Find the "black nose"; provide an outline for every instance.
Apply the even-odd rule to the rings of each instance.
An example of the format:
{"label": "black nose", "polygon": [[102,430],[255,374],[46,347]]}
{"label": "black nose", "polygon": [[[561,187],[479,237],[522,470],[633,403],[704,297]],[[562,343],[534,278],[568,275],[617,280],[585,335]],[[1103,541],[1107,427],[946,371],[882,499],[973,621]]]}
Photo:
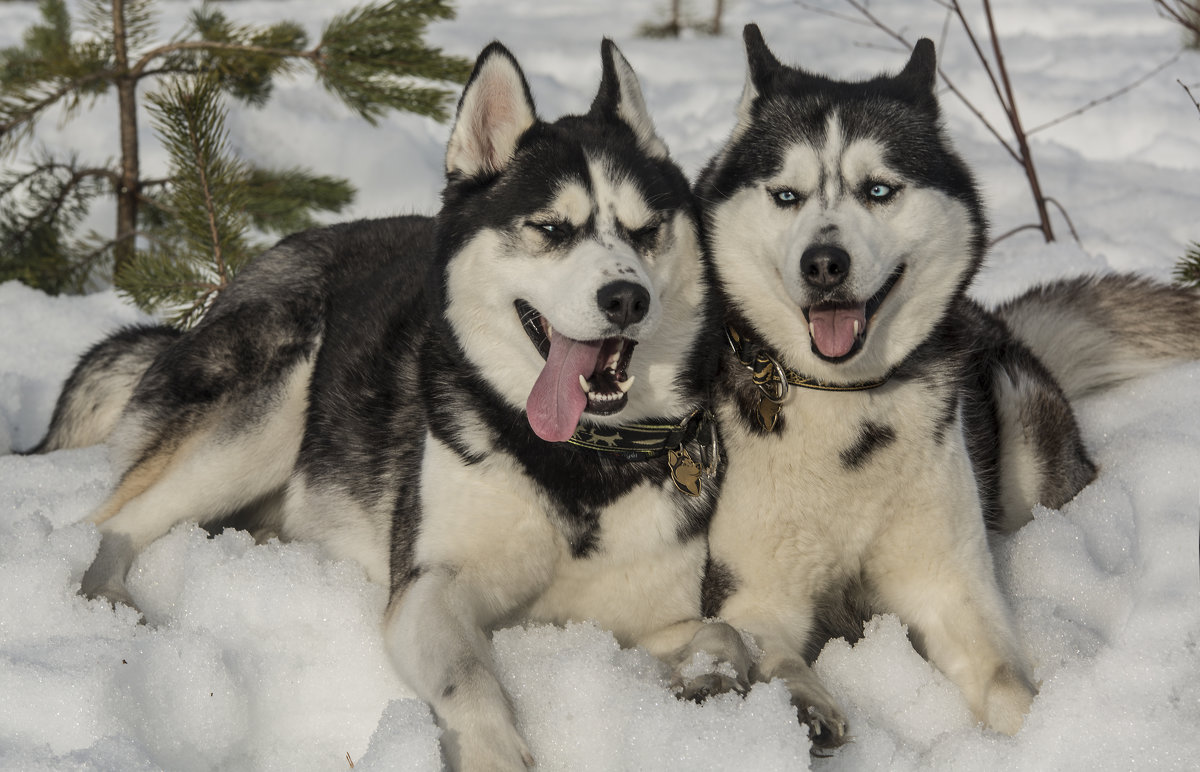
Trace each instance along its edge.
{"label": "black nose", "polygon": [[608,320],[620,328],[624,328],[643,319],[649,308],[650,296],[647,290],[639,284],[623,280],[609,283],[600,288],[597,294],[597,304]]}
{"label": "black nose", "polygon": [[802,276],[809,285],[821,289],[832,289],[844,281],[850,269],[851,261],[849,254],[839,247],[830,245],[811,246],[801,255],[800,268]]}

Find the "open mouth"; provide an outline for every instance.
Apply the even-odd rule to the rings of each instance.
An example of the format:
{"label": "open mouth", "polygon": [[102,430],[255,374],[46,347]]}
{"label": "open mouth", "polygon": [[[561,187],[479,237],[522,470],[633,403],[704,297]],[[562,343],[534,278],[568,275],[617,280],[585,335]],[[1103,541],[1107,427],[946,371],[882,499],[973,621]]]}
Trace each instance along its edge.
{"label": "open mouth", "polygon": [[804,315],[809,324],[812,350],[818,357],[831,362],[843,362],[857,354],[866,337],[870,323],[878,309],[904,273],[905,265],[900,265],[888,278],[880,289],[862,304],[836,303],[815,304],[803,310]]}
{"label": "open mouth", "polygon": [[565,441],[574,433],[581,415],[586,412],[596,415],[609,415],[625,408],[634,379],[626,373],[636,341],[620,336],[590,341],[577,341],[555,331],[545,317],[524,300],[517,300],[514,305],[525,332],[546,362],[528,398],[526,407],[531,427],[540,438],[553,442]]}

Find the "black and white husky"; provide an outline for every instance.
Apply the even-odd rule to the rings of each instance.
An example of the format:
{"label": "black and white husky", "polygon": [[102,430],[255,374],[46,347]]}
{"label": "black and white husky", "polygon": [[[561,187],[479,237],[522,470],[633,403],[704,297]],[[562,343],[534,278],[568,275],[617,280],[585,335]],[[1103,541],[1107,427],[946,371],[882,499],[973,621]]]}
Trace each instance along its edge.
{"label": "black and white husky", "polygon": [[92,519],[103,535],[98,556],[82,580],[85,593],[131,604],[124,578],[137,552],[181,520],[215,523],[233,515],[286,538],[318,541],[333,555],[355,559],[392,592],[383,634],[402,678],[436,711],[450,765],[457,769],[520,769],[533,762],[490,661],[489,630],[521,621],[595,620],[626,645],[642,645],[673,667],[675,684],[686,694],[735,686],[738,679],[712,672],[684,683],[682,666],[700,649],[746,673],[749,655],[732,627],[700,621],[701,583],[707,556],[705,532],[714,509],[719,475],[712,422],[703,402],[713,363],[714,303],[699,249],[698,223],[687,181],[652,128],[635,74],[612,42],[604,41],[602,83],[589,113],[548,123],[537,117],[522,70],[507,49],[494,43],[482,52],[461,99],[446,155],[447,183],[440,215],[352,223],[290,236],[246,269],[193,330],[179,335],[157,328],[124,331],[88,352],[66,385],[41,452],[110,437],[122,478]]}
{"label": "black and white husky", "polygon": [[704,236],[724,302],[729,343],[718,383],[718,416],[728,461],[721,502],[709,532],[712,566],[706,588],[705,611],[753,634],[764,653],[759,677],[784,677],[816,743],[834,745],[845,739],[844,719],[808,665],[830,635],[861,634],[861,614],[884,610],[898,614],[922,652],[960,687],[977,719],[1010,735],[1019,729],[1035,693],[994,575],[985,525],[1012,529],[1029,519],[1033,504],[1060,507],[1093,478],[1096,470],[1085,452],[1068,400],[1177,356],[1200,357],[1200,302],[1197,295],[1129,277],[1072,280],[1033,291],[991,314],[965,295],[986,250],[986,222],[972,176],[943,136],[935,93],[936,65],[932,43],[921,40],[901,73],[860,82],[842,82],[782,65],[752,24],[745,31],[750,71],[731,138],[702,174],[696,188],[704,211]]}

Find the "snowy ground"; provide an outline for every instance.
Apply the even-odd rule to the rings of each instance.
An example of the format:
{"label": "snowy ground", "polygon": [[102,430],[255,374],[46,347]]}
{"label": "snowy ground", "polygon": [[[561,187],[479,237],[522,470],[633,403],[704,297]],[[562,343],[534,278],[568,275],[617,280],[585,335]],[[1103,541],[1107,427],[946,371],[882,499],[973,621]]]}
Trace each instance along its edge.
{"label": "snowy ground", "polygon": [[[914,653],[895,618],[877,618],[856,647],[830,642],[815,667],[847,710],[855,740],[829,759],[812,759],[780,684],[758,685],[745,700],[727,696],[701,706],[676,702],[646,654],[618,649],[608,634],[589,625],[502,631],[495,636],[498,664],[542,770],[1008,769],[1194,769],[1200,756],[1200,585],[1197,552],[1200,511],[1200,365],[1188,365],[1128,385],[1078,407],[1085,436],[1102,469],[1099,479],[1061,511],[1037,511],[1034,523],[996,544],[997,568],[1042,689],[1022,732],[1011,740],[975,728],[956,689]],[[194,527],[179,527],[144,553],[130,580],[149,624],[75,594],[99,541],[94,528],[76,523],[103,498],[113,479],[102,448],[31,458],[0,455],[0,769],[348,769],[438,769],[437,730],[426,705],[409,697],[386,661],[377,627],[385,596],[354,565],[332,562],[304,544],[256,546],[241,532],[208,539]],[[459,20],[437,26],[431,37],[452,52],[471,57],[493,37],[506,42],[522,62],[543,115],[586,109],[598,81],[600,35],[614,36],[640,75],[658,128],[689,173],[695,172],[728,132],[744,74],[739,27],[754,19],[781,58],[848,77],[901,66],[905,56],[879,33],[778,0],[730,0],[726,36],[665,42],[635,39],[634,29],[667,3],[630,1],[459,0]],[[1130,270],[1165,279],[1188,241],[1200,239],[1200,115],[1176,80],[1200,88],[1200,54],[1189,52],[1133,92],[1033,137],[1044,187],[1067,208],[1083,240],[1046,246],[1031,232],[1001,242],[975,290],[982,299],[1001,299],[1041,279],[1090,271]],[[434,210],[447,126],[397,115],[371,130],[303,78],[280,86],[269,110],[234,110],[230,125],[238,149],[262,163],[297,164],[350,178],[361,190],[354,216]],[[1149,0],[1000,0],[994,4],[1026,125],[1038,125],[1138,78],[1178,51],[1179,32],[1155,16]],[[30,447],[45,429],[60,383],[84,347],[139,315],[107,291],[83,298],[51,298],[13,283],[0,286],[0,451]],[[948,126],[983,182],[997,234],[1030,220],[1032,211],[1020,172],[972,117],[947,95]],[[870,9],[906,34],[941,39],[944,13],[931,1],[873,0]],[[297,17],[315,29],[339,2],[249,0],[222,7],[237,20]],[[116,132],[110,104],[59,130],[50,121],[37,135],[45,142],[100,149]],[[952,25],[941,65],[983,107],[991,98],[961,34]],[[0,46],[14,41],[33,13],[32,3],[0,4]],[[188,4],[164,1],[165,29],[172,30]],[[162,160],[145,139],[147,169]],[[838,0],[812,0],[815,6],[843,10]]]}

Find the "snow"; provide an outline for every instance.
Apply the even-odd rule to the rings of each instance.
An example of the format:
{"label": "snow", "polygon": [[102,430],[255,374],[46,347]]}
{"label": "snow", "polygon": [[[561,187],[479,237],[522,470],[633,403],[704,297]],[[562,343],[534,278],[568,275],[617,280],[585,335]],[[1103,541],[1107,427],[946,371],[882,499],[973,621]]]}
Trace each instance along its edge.
{"label": "snow", "polygon": [[[877,617],[856,646],[830,641],[814,667],[847,713],[855,740],[828,759],[808,758],[808,742],[779,683],[756,685],[745,699],[729,694],[700,705],[678,702],[648,654],[620,649],[608,633],[589,624],[509,629],[495,634],[496,663],[533,751],[543,770],[897,769],[1194,769],[1200,756],[1200,410],[1200,365],[1184,365],[1122,386],[1077,406],[1085,438],[1102,471],[1096,481],[1060,511],[1039,510],[1024,530],[995,540],[997,571],[1041,691],[1021,733],[1011,739],[976,728],[957,690],[914,651],[896,617]],[[386,659],[379,627],[386,593],[353,564],[329,560],[310,544],[266,544],[232,530],[211,539],[194,526],[180,525],[141,555],[129,580],[148,622],[76,594],[99,541],[94,527],[79,523],[114,482],[102,447],[35,457],[0,457],[0,769],[243,769],[266,770],[439,769],[438,731],[428,707],[408,693]],[[779,0],[729,2],[724,37],[641,40],[633,32],[662,9],[634,0],[552,3],[529,0],[459,0],[457,20],[434,26],[432,41],[469,58],[494,37],[511,46],[525,68],[542,115],[585,110],[598,83],[600,35],[613,36],[640,75],[659,130],[689,174],[696,173],[729,131],[743,79],[741,24],[756,20],[779,57],[846,77],[900,67],[904,55],[881,33]],[[1199,90],[1200,54],[1187,51],[1136,90],[1032,136],[1043,185],[1067,210],[1082,239],[1077,245],[1056,213],[1060,241],[1045,246],[1031,230],[1001,241],[974,289],[980,299],[999,300],[1042,280],[1094,271],[1134,271],[1165,280],[1188,242],[1200,239],[1200,117],[1176,79]],[[281,83],[267,109],[233,108],[229,126],[238,151],[261,163],[305,166],[350,178],[361,190],[352,217],[435,210],[447,126],[409,116],[391,116],[371,129],[304,77]],[[1181,35],[1143,0],[1008,0],[994,4],[1026,125],[1036,126],[1121,87],[1176,55]],[[0,451],[31,447],[45,430],[58,390],[78,354],[116,327],[145,318],[110,291],[56,299],[11,282],[0,286]],[[1032,207],[1020,170],[973,117],[946,93],[947,126],[982,182],[997,235],[1032,220]],[[998,123],[991,92],[961,35],[936,4],[877,0],[870,9],[906,35],[937,40],[943,69]],[[37,140],[53,148],[71,144],[104,158],[115,134],[112,104],[103,100],[73,123],[40,125]],[[222,7],[236,21],[298,18],[316,37],[322,20],[347,2],[250,0]],[[34,11],[31,3],[0,5],[0,45],[14,44]],[[175,29],[190,3],[163,2],[164,31]],[[150,175],[164,161],[147,136],[145,166]],[[92,225],[105,228],[112,212],[99,210]],[[807,4],[844,12],[836,0]]]}

